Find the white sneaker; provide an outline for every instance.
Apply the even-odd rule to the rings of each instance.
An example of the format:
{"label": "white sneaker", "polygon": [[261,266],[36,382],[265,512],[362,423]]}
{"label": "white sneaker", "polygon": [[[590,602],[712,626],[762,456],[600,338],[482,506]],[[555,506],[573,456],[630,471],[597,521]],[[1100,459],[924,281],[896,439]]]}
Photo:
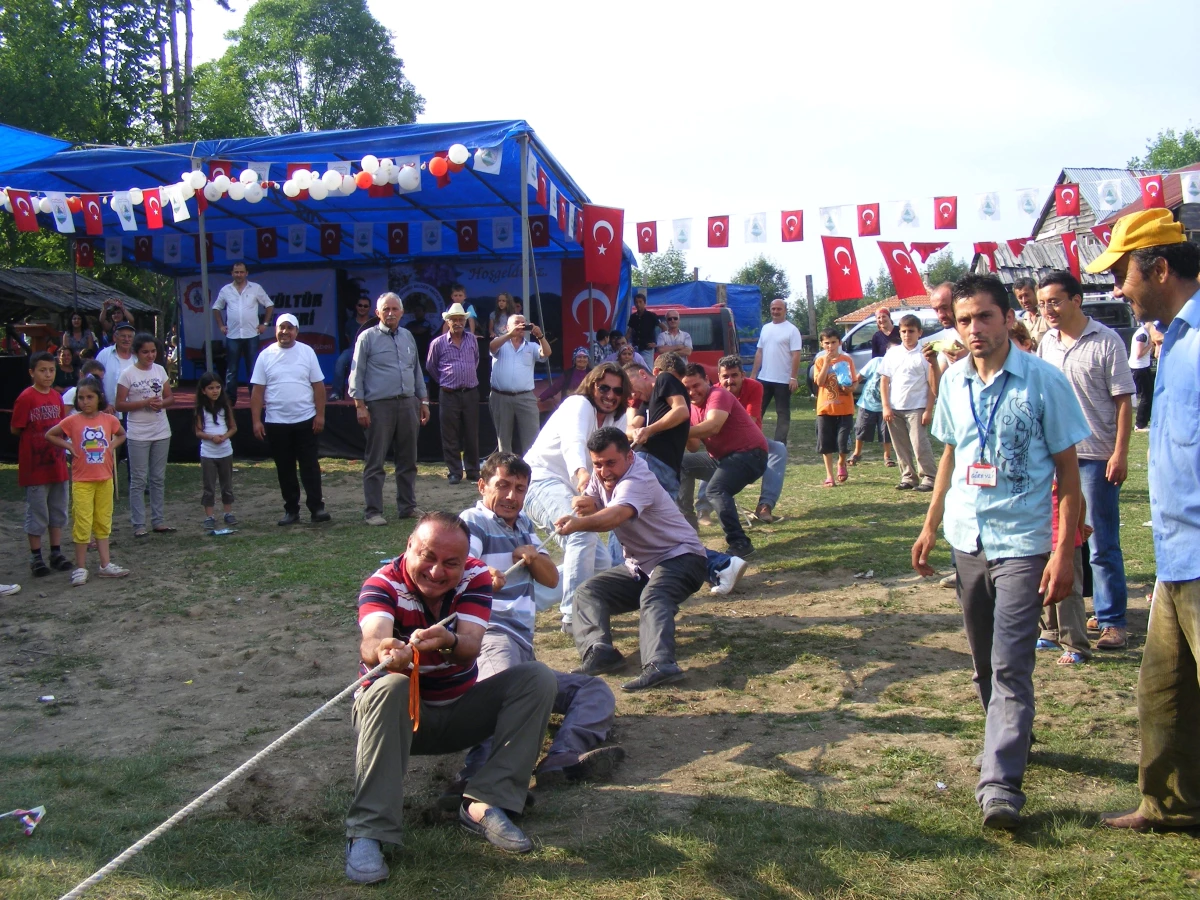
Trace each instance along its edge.
{"label": "white sneaker", "polygon": [[710,588],[710,593],[717,595],[727,595],[732,592],[740,580],[747,565],[745,560],[736,556],[732,556],[727,566],[718,573],[718,583]]}
{"label": "white sneaker", "polygon": [[375,514],[364,519],[365,524],[369,526],[387,526],[387,521],[381,514]]}
{"label": "white sneaker", "polygon": [[20,584],[0,584],[0,596],[8,596],[16,594],[20,592],[21,588]]}
{"label": "white sneaker", "polygon": [[87,569],[81,567],[73,570],[71,577],[71,586],[83,586],[88,580],[89,574]]}
{"label": "white sneaker", "polygon": [[121,566],[110,560],[109,564],[98,569],[98,573],[99,577],[110,578],[119,578],[129,575],[129,570]]}

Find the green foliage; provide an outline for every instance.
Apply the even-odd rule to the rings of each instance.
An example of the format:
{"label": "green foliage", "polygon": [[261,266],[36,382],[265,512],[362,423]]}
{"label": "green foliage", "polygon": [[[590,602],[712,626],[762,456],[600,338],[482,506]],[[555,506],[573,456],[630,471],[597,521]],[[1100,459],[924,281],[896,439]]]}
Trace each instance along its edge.
{"label": "green foliage", "polygon": [[193,99],[195,107],[189,136],[196,140],[256,136],[262,133],[262,128],[251,111],[245,75],[238,63],[228,55],[196,67]]}
{"label": "green foliage", "polygon": [[761,254],[737,271],[732,278],[732,283],[744,285],[757,285],[762,293],[762,321],[769,321],[770,317],[769,307],[772,300],[778,298],[787,301],[791,293],[789,281],[785,271],[766,256]]}
{"label": "green foliage", "polygon": [[926,281],[933,287],[944,282],[954,282],[968,273],[969,265],[967,261],[956,259],[951,251],[948,250],[933,256],[926,269],[925,276]]}
{"label": "green foliage", "polygon": [[887,299],[896,295],[896,290],[893,281],[885,267],[881,267],[876,277],[868,280],[864,288],[864,299],[873,302]]}
{"label": "green foliage", "polygon": [[634,268],[631,276],[634,286],[643,287],[659,287],[683,283],[692,280],[692,275],[688,268],[685,254],[674,247],[673,242],[664,253],[656,254],[646,254],[642,256],[640,267]]}
{"label": "green foliage", "polygon": [[[424,101],[404,75],[402,62],[394,52],[390,33],[371,14],[363,0],[261,0],[249,8],[242,27],[226,35],[232,43],[223,61],[208,74],[224,83],[205,85],[206,96],[236,102],[237,90],[244,90],[258,131],[275,134],[314,130],[359,128],[411,123],[424,108]],[[226,105],[220,115],[228,117],[232,110]]]}
{"label": "green foliage", "polygon": [[1178,169],[1200,161],[1200,128],[1186,128],[1179,135],[1172,127],[1159,132],[1156,138],[1148,140],[1145,157],[1132,157],[1127,164],[1130,168],[1154,170]]}

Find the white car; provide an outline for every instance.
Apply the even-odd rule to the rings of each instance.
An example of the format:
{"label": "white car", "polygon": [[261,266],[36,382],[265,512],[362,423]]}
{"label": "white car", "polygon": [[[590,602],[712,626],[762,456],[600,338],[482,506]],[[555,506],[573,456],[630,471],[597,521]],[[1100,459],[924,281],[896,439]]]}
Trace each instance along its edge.
{"label": "white car", "polygon": [[[853,360],[856,373],[861,370],[871,358],[871,340],[878,330],[874,315],[854,325],[842,338],[842,350]],[[908,314],[916,315],[922,321],[922,336],[918,344],[923,345],[944,329],[932,308],[902,308],[890,310],[894,327],[899,328],[899,319]],[[810,392],[815,396],[816,390],[812,375],[813,367],[810,363],[807,375]]]}

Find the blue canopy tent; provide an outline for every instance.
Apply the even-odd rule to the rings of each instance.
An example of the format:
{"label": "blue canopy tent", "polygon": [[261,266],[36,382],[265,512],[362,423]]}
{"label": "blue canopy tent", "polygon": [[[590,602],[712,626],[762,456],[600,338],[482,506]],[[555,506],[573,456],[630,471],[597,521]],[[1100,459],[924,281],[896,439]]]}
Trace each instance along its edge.
{"label": "blue canopy tent", "polygon": [[[242,139],[222,139],[153,147],[64,150],[39,159],[34,153],[18,165],[0,154],[0,184],[36,193],[101,194],[101,231],[87,234],[85,213],[74,214],[72,240],[90,242],[95,255],[194,281],[192,326],[204,328],[205,365],[212,365],[209,266],[242,261],[255,273],[284,268],[293,272],[377,270],[386,284],[395,285],[394,267],[409,266],[403,279],[431,282],[443,295],[449,283],[468,280],[473,274],[494,293],[504,273],[519,297],[536,299],[526,312],[545,322],[538,300],[544,292],[560,297],[549,317],[562,323],[560,353],[568,354],[579,333],[607,324],[592,317],[612,309],[612,321],[624,321],[629,309],[629,270],[634,255],[625,247],[620,284],[595,303],[582,304],[585,322],[568,322],[580,309],[582,245],[576,240],[573,219],[560,228],[556,198],[561,198],[569,211],[590,201],[524,120],[437,125],[426,124]],[[325,199],[287,198],[279,188],[297,164],[318,176],[331,167],[357,174],[360,160],[367,154],[420,166],[420,187],[406,192],[394,183],[373,192],[333,193]],[[273,184],[258,203],[223,196],[201,212],[201,195],[183,201],[186,212],[175,216],[168,196],[186,173],[197,167],[212,175],[221,162],[234,181],[249,166]],[[144,203],[123,224],[111,203],[113,193],[161,188],[162,228],[151,228]],[[454,144],[464,144],[473,154],[463,169],[439,180],[424,167]],[[535,238],[544,227],[549,233],[541,246],[530,246],[531,220]],[[54,215],[39,214],[42,229],[56,228]],[[546,208],[537,206],[538,180],[543,178]],[[548,292],[538,275],[561,275]],[[461,243],[460,227],[468,222],[471,239]],[[567,299],[568,270],[574,294]],[[326,354],[323,364],[328,372],[333,356]],[[198,253],[202,242],[210,246],[207,254]]]}
{"label": "blue canopy tent", "polygon": [[727,305],[732,310],[737,327],[740,349],[743,354],[753,355],[756,348],[762,316],[762,292],[758,286],[729,284],[725,285],[704,281],[690,281],[679,284],[646,289],[647,305],[677,305],[690,308],[704,308],[716,305],[718,297],[718,287],[724,287]]}
{"label": "blue canopy tent", "polygon": [[0,124],[0,169],[12,169],[39,161],[69,147],[69,142],[8,125]]}

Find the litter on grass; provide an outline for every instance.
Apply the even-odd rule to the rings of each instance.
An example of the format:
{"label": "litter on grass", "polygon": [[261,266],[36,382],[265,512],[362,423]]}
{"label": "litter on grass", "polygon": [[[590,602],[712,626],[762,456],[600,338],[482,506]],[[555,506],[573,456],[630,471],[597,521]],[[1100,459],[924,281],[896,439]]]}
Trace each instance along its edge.
{"label": "litter on grass", "polygon": [[1,814],[0,819],[13,818],[18,819],[26,836],[30,836],[45,814],[45,809],[42,805],[29,810],[17,809]]}

